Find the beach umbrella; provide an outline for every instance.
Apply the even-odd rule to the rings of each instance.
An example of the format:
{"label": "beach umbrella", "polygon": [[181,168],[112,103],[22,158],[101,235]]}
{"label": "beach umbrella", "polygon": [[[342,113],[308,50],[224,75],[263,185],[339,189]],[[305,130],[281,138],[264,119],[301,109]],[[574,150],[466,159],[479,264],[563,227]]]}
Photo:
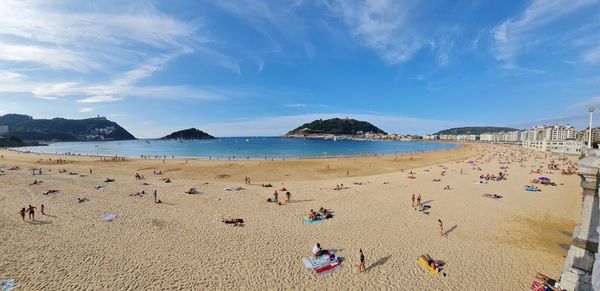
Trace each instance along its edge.
{"label": "beach umbrella", "polygon": [[538,179],[538,180],[547,181],[551,180],[550,179],[546,177],[541,177],[539,178]]}

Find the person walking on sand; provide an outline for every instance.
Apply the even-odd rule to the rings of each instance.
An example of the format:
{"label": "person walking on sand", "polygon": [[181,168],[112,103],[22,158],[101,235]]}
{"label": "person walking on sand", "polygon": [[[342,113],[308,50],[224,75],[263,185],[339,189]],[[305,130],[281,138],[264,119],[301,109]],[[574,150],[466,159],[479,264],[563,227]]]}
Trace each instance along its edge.
{"label": "person walking on sand", "polygon": [[360,259],[358,266],[357,265],[359,273],[362,272],[366,272],[365,263],[365,258],[362,249],[359,249],[359,261]]}
{"label": "person walking on sand", "polygon": [[415,200],[416,198],[415,194],[412,194],[412,206],[414,209],[415,205]]}
{"label": "person walking on sand", "polygon": [[419,193],[417,196],[417,206],[421,206],[421,196]]}
{"label": "person walking on sand", "polygon": [[155,204],[156,202],[157,204],[157,190],[154,190],[153,195]]}
{"label": "person walking on sand", "polygon": [[41,208],[41,214],[44,215],[45,215],[44,208],[44,204],[41,204],[40,210]]}
{"label": "person walking on sand", "polygon": [[286,200],[288,203],[291,202],[291,194],[288,190],[286,193]]}
{"label": "person walking on sand", "polygon": [[442,223],[441,219],[438,219],[439,226],[440,232],[440,236],[443,237],[444,237],[445,233],[444,232],[443,221]]}
{"label": "person walking on sand", "polygon": [[30,204],[27,210],[27,211],[29,215],[29,219],[31,220],[35,220],[34,215],[35,215],[35,211],[36,207],[34,207],[31,205]]}
{"label": "person walking on sand", "polygon": [[25,216],[26,212],[27,212],[25,208],[22,208],[19,213],[20,213],[21,216],[23,221],[25,220]]}

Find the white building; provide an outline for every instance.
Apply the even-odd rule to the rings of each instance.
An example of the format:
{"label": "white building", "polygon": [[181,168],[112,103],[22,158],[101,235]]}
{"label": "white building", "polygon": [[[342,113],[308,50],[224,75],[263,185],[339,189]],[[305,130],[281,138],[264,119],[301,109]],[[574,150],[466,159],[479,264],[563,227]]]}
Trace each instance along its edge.
{"label": "white building", "polygon": [[493,137],[492,133],[484,133],[480,134],[480,141],[487,142],[491,142],[493,141]]}
{"label": "white building", "polygon": [[523,141],[523,147],[525,147],[540,151],[556,153],[561,154],[568,154],[577,155],[581,154],[584,147],[584,143],[580,141],[570,140],[565,140],[561,141],[555,140],[547,141],[549,140],[533,141],[525,140],[527,141]]}
{"label": "white building", "polygon": [[476,141],[477,139],[477,135],[471,134],[463,134],[459,135],[456,135],[456,140],[463,141]]}
{"label": "white building", "polygon": [[4,134],[8,132],[8,126],[0,126],[0,134]]}

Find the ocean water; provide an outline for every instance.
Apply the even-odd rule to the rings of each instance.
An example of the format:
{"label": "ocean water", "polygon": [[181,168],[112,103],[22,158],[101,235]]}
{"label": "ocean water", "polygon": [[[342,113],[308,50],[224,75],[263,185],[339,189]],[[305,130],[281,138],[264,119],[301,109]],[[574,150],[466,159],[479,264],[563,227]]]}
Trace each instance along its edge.
{"label": "ocean water", "polygon": [[142,140],[122,141],[80,142],[70,142],[56,143],[45,146],[40,146],[19,148],[19,150],[55,154],[70,154],[135,157],[146,156],[163,156],[181,158],[218,159],[228,159],[303,158],[375,155],[383,155],[420,152],[451,149],[458,146],[454,144],[416,141],[386,141],[352,140],[301,139],[293,138],[264,137],[230,137],[211,140],[185,141]]}

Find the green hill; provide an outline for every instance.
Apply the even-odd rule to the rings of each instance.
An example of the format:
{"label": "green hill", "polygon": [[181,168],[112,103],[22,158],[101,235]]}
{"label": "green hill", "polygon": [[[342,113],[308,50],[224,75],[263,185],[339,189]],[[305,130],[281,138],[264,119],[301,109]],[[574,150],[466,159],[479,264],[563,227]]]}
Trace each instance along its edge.
{"label": "green hill", "polygon": [[202,131],[195,128],[192,128],[175,132],[174,132],[166,136],[161,138],[163,140],[191,140],[210,139],[214,139],[216,138]]}
{"label": "green hill", "polygon": [[286,135],[315,135],[322,134],[345,135],[355,135],[360,132],[365,133],[376,133],[385,134],[387,133],[368,122],[351,119],[334,118],[325,120],[320,119],[309,123],[306,123],[287,133]]}
{"label": "green hill", "polygon": [[5,125],[9,127],[9,131],[4,135],[9,136],[13,136],[25,141],[87,141],[110,140],[131,140],[136,138],[119,125],[102,117],[76,120],[60,118],[46,119],[35,119],[29,115],[11,114],[0,116],[0,126]]}
{"label": "green hill", "polygon": [[440,131],[433,135],[448,135],[469,134],[473,134],[478,135],[484,133],[508,132],[514,131],[518,131],[518,129],[506,127],[462,127],[458,128],[453,128]]}

